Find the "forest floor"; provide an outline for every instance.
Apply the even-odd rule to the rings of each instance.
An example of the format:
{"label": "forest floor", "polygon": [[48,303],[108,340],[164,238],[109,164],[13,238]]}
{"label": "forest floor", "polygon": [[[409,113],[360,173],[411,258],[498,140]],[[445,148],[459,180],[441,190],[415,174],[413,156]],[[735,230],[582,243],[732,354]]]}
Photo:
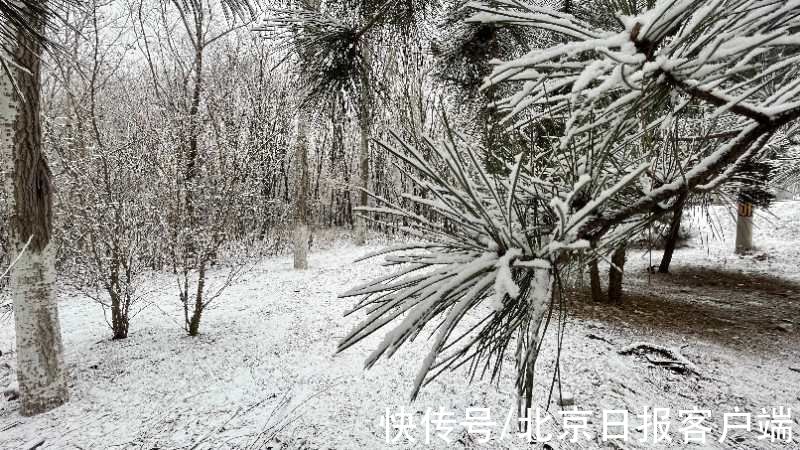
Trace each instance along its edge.
{"label": "forest floor", "polygon": [[[17,402],[0,400],[0,448],[81,449],[179,449],[260,448],[355,449],[408,448],[523,448],[518,439],[501,435],[508,413],[516,408],[512,355],[506,356],[508,366],[497,385],[482,379],[469,383],[463,371],[445,374],[424,389],[415,404],[408,403],[414,376],[429,345],[423,338],[365,372],[362,361],[381,339],[377,335],[336,356],[336,343],[362,316],[342,317],[354,300],[337,298],[339,293],[386,272],[376,261],[351,262],[359,256],[379,248],[341,245],[311,253],[309,271],[293,271],[290,257],[271,258],[257,265],[238,283],[226,290],[204,317],[200,337],[188,338],[179,327],[181,313],[167,276],[154,277],[150,306],[133,319],[129,339],[111,342],[100,306],[77,294],[62,294],[60,310],[72,398],[67,405],[33,418],[21,417]],[[800,202],[780,202],[771,209],[773,215],[756,217],[755,239],[760,250],[742,257],[733,254],[733,221],[727,208],[712,208],[713,221],[699,214],[689,220],[693,236],[674,256],[671,275],[650,274],[646,268],[659,262],[660,252],[631,251],[626,269],[625,300],[621,306],[592,304],[581,291],[567,299],[558,377],[564,397],[572,397],[577,409],[591,412],[588,434],[575,445],[551,442],[552,448],[684,448],[679,410],[696,407],[712,411],[705,424],[711,428],[706,445],[689,448],[800,448]],[[495,425],[488,443],[456,424],[449,446],[434,434],[426,446],[423,416],[428,408],[449,410],[457,421],[463,421],[467,408],[489,408]],[[670,445],[639,442],[644,433],[634,416],[646,408],[671,408]],[[780,406],[792,408],[793,442],[781,444],[762,437],[755,416]],[[557,326],[553,325],[540,355],[537,401],[544,408],[555,366]],[[627,440],[601,441],[602,409],[627,409],[631,414],[631,434]],[[401,411],[412,412],[416,428],[409,433],[417,442],[387,443],[383,416]],[[13,380],[13,321],[7,316],[0,321],[0,388]],[[752,431],[735,430],[721,443],[722,415],[735,410],[753,413]],[[649,353],[623,351],[640,343],[650,345]],[[560,408],[553,398],[549,415],[558,417]]]}

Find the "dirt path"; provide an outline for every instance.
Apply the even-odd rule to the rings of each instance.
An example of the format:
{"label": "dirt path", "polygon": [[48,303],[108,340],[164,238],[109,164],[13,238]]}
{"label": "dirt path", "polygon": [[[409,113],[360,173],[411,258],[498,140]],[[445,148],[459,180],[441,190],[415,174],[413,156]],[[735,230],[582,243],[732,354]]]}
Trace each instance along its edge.
{"label": "dirt path", "polygon": [[781,349],[798,352],[800,333],[800,284],[780,278],[737,271],[726,271],[713,268],[688,266],[679,268],[668,274],[629,274],[625,287],[625,299],[622,305],[597,308],[589,302],[586,291],[580,292],[572,306],[576,317],[597,319],[643,330],[659,330],[707,341],[740,350],[747,350],[757,353],[769,353]]}

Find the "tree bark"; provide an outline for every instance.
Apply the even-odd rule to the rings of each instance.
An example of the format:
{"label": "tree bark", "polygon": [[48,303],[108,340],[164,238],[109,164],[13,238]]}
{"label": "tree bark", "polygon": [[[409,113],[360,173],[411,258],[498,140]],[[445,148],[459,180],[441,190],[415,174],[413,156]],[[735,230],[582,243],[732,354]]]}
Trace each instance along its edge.
{"label": "tree bark", "polygon": [[658,271],[660,273],[668,273],[674,251],[676,247],[679,236],[683,209],[685,202],[688,196],[688,192],[684,192],[679,197],[675,203],[670,224],[669,233],[666,240],[664,250]]}
{"label": "tree bark", "polygon": [[[194,78],[189,108],[188,133],[186,145],[184,175],[184,196],[185,213],[184,222],[192,231],[195,227],[196,217],[195,192],[196,188],[195,183],[198,173],[198,156],[200,125],[200,104],[202,99],[204,78],[203,77],[204,53],[205,47],[203,24],[203,6],[201,2],[194,15],[194,34],[192,38],[195,47]],[[187,239],[185,249],[185,263],[196,265],[196,253],[202,250],[196,248],[193,239]],[[191,31],[187,24],[187,32]]]}
{"label": "tree bark", "polygon": [[590,282],[592,300],[596,302],[603,302],[603,295],[597,259],[595,259],[589,262]]}
{"label": "tree bark", "polygon": [[626,255],[626,246],[623,244],[616,248],[612,256],[612,265],[609,271],[609,280],[608,295],[609,303],[622,303],[622,285]]}
{"label": "tree bark", "polygon": [[120,259],[116,248],[114,248],[110,269],[110,281],[108,285],[108,293],[111,299],[112,331],[114,340],[123,339],[127,338],[129,326],[129,321],[126,298],[127,298],[119,281]]}
{"label": "tree bark", "polygon": [[19,259],[11,271],[11,289],[14,307],[17,359],[17,376],[20,392],[21,414],[29,416],[45,412],[68,401],[67,376],[64,361],[55,287],[54,246],[51,242],[52,218],[52,204],[50,174],[41,146],[41,128],[39,112],[40,94],[40,45],[27,39],[22,33],[18,33],[16,45],[7,42],[5,48],[15,48],[14,61],[28,72],[16,68],[14,76],[25,101],[19,101],[11,80],[6,73],[0,72],[0,128],[0,146],[6,166],[4,182],[10,214],[11,261],[19,254]]}
{"label": "tree bark", "polygon": [[[366,77],[364,77],[361,88],[361,109],[359,123],[361,128],[359,161],[360,171],[360,180],[359,207],[364,207],[368,206],[368,197],[367,193],[369,186],[369,160],[370,116],[369,93]],[[364,245],[366,242],[367,228],[365,219],[362,216],[355,219],[355,241],[356,245]]]}
{"label": "tree bark", "polygon": [[295,209],[294,242],[294,269],[303,270],[308,268],[307,256],[308,252],[308,242],[309,238],[307,210],[307,200],[309,187],[308,154],[305,126],[305,119],[300,112],[301,116],[297,118],[297,153],[295,157],[296,173],[298,181],[296,190]]}
{"label": "tree bark", "polygon": [[[188,334],[193,337],[199,335],[199,327],[203,312],[206,305],[204,302],[203,296],[205,285],[206,269],[205,260],[201,259],[198,271],[198,282],[195,295],[193,312],[191,318],[186,325]],[[188,290],[187,288],[186,293],[188,302]],[[186,304],[183,306],[186,308]]]}

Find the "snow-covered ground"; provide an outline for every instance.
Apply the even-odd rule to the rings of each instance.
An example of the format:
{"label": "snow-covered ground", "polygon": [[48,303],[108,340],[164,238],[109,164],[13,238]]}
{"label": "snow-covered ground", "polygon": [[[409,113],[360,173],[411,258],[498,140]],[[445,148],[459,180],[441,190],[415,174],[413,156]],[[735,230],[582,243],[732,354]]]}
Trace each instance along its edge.
{"label": "snow-covered ground", "polygon": [[[492,440],[485,443],[459,425],[450,433],[451,445],[433,435],[429,448],[520,448],[516,439],[499,438],[509,411],[516,407],[512,356],[499,386],[481,380],[469,383],[463,373],[447,374],[424,389],[416,403],[407,403],[414,375],[427,349],[424,338],[368,371],[362,370],[364,357],[377,345],[378,335],[341,354],[334,355],[336,343],[362,316],[342,317],[353,301],[336,295],[385,271],[376,261],[352,263],[357,257],[378,247],[343,246],[311,254],[309,271],[292,271],[290,257],[273,258],[260,264],[239,283],[229,288],[205,316],[200,337],[190,338],[180,329],[176,296],[166,287],[150,299],[155,305],[134,318],[129,339],[111,342],[100,307],[74,294],[61,299],[62,329],[71,379],[71,402],[53,411],[32,418],[20,417],[17,403],[0,400],[0,449],[31,448],[43,440],[42,449],[187,449],[250,448],[368,449],[424,447],[425,429],[421,421],[428,408],[449,410],[461,422],[468,408],[491,408]],[[602,409],[628,409],[633,415],[648,407],[671,408],[671,448],[684,448],[679,409],[710,409],[708,448],[800,448],[800,345],[800,203],[783,201],[773,208],[774,217],[758,217],[755,241],[761,248],[752,256],[740,257],[732,254],[733,221],[721,207],[714,209],[723,237],[714,238],[704,217],[693,217],[694,235],[688,247],[677,250],[671,275],[650,275],[645,268],[659,261],[660,252],[631,253],[626,275],[626,303],[620,307],[593,305],[578,299],[569,303],[559,368],[562,390],[573,397],[577,409],[591,411],[589,436],[578,441],[579,448],[660,448],[649,442],[639,443],[638,419],[631,416],[631,434],[627,442],[602,442],[599,434]],[[786,445],[761,438],[754,415],[777,406],[791,407],[794,442]],[[417,428],[409,433],[418,442],[387,443],[383,415],[399,413],[401,407],[412,414]],[[0,324],[0,387],[12,381],[14,324],[6,317]],[[722,414],[735,411],[753,412],[753,431],[734,431],[720,444]],[[686,358],[689,365],[670,368],[661,361],[670,355],[619,352],[639,342],[672,350]],[[544,403],[554,368],[554,331],[541,357],[539,400]],[[549,411],[557,417],[560,407],[553,403]],[[550,443],[556,449],[569,445]]]}

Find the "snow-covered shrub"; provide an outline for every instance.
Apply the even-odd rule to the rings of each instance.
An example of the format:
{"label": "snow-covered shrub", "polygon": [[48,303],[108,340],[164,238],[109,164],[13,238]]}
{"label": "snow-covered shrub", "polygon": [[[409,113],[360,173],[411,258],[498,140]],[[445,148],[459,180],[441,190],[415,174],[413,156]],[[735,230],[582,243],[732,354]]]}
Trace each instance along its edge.
{"label": "snow-covered shrub", "polygon": [[[194,27],[164,35],[161,43],[169,42],[168,52],[146,52],[132,59],[133,46],[109,45],[130,39],[118,13],[110,13],[108,4],[95,6],[76,12],[76,25],[54,33],[53,40],[74,50],[68,59],[61,52],[50,55],[52,69],[44,72],[44,85],[57,94],[45,104],[46,130],[45,143],[59,190],[55,214],[60,245],[59,260],[73,285],[102,304],[110,312],[109,323],[117,338],[125,337],[138,300],[150,293],[144,290],[144,271],[168,271],[175,275],[187,330],[196,334],[202,311],[236,275],[268,249],[281,247],[280,229],[287,217],[280,168],[286,164],[281,136],[291,114],[283,100],[286,87],[279,78],[266,78],[256,58],[246,57],[237,44],[250,41],[246,30],[239,34],[234,23],[201,20],[206,60],[198,60],[189,34],[198,32]],[[137,26],[146,33],[160,29],[170,17],[141,15]],[[226,273],[205,277],[213,264]],[[200,1],[184,7],[220,8]],[[192,67],[192,76],[185,78],[181,64]],[[210,31],[223,33],[211,40]],[[175,81],[183,78],[191,88]],[[163,68],[152,74],[148,68]],[[151,292],[162,286],[147,286]],[[241,67],[243,74],[229,69]]]}
{"label": "snow-covered shrub", "polygon": [[[43,73],[43,83],[46,90],[63,94],[49,97],[43,107],[44,123],[43,143],[57,190],[54,203],[54,233],[59,242],[57,263],[67,283],[101,305],[114,339],[126,338],[132,318],[143,304],[145,274],[157,265],[159,235],[159,207],[154,181],[159,175],[158,154],[153,151],[152,135],[143,127],[141,102],[135,101],[142,85],[116,69],[125,54],[103,46],[102,40],[115,38],[118,32],[113,16],[105,16],[101,5],[75,11],[75,26],[52,31],[52,39],[60,45],[74,45],[74,61],[69,61],[61,54],[48,55],[48,69]],[[77,37],[85,34],[96,36],[98,40],[84,41]],[[80,73],[93,73],[90,78]]]}
{"label": "snow-covered shrub", "polygon": [[130,323],[144,294],[144,275],[153,268],[154,243],[160,242],[159,208],[155,201],[151,175],[156,172],[153,158],[141,157],[143,143],[134,143],[116,148],[85,148],[74,144],[80,141],[61,136],[62,149],[56,163],[63,171],[59,178],[60,192],[56,206],[59,216],[58,225],[62,243],[59,254],[60,265],[72,285],[102,306],[108,313],[106,318],[115,340],[127,338]]}

